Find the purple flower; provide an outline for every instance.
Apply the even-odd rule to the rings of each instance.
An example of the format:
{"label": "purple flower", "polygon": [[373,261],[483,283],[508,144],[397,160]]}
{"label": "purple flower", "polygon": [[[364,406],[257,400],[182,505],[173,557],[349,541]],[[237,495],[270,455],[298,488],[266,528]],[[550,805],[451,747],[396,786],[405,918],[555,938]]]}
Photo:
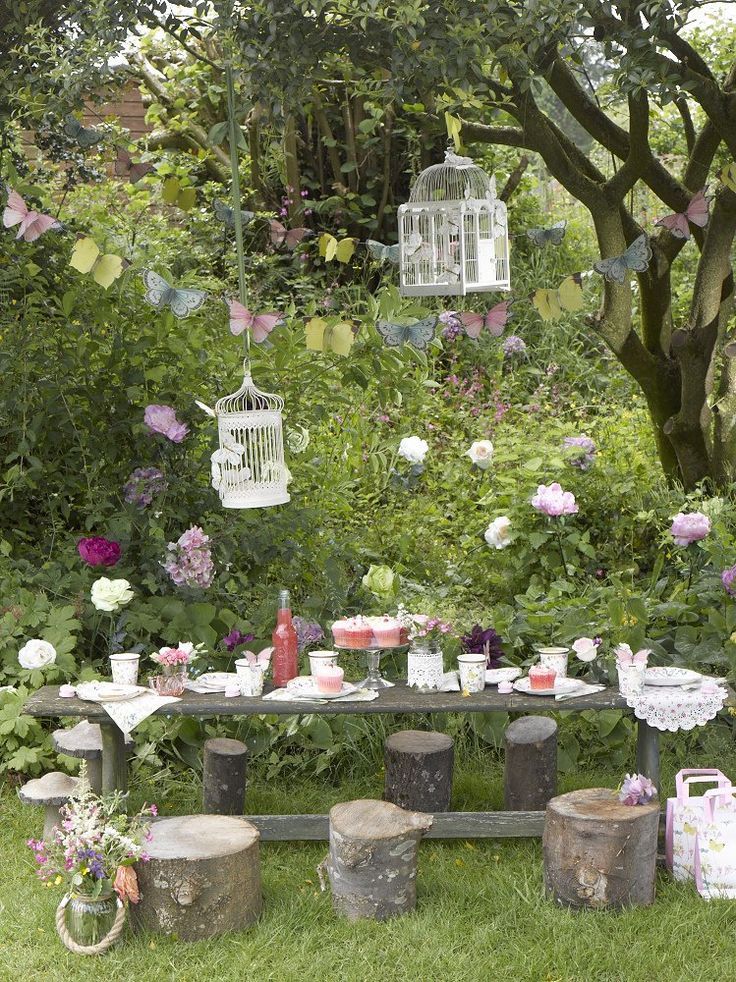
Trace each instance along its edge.
{"label": "purple flower", "polygon": [[150,434],[161,434],[174,443],[181,443],[189,432],[188,426],[177,419],[175,410],[169,406],[152,404],[146,407],[144,414],[144,422],[148,429]]}
{"label": "purple flower", "polygon": [[245,634],[241,632],[237,628],[233,628],[229,634],[222,638],[221,642],[229,652],[232,652],[239,646],[253,641],[255,636],[251,633]]}
{"label": "purple flower", "polygon": [[121,557],[121,549],[120,544],[100,536],[79,539],[77,547],[80,556],[88,566],[97,567],[111,567],[117,564]]}
{"label": "purple flower", "polygon": [[711,530],[711,519],[701,512],[686,513],[679,513],[673,518],[670,532],[676,545],[686,547],[705,538]]}
{"label": "purple flower", "polygon": [[623,804],[631,806],[647,804],[657,796],[657,790],[651,780],[643,775],[639,774],[631,775],[627,774],[619,790],[619,799]]}
{"label": "purple flower", "polygon": [[526,344],[521,337],[514,335],[509,335],[503,342],[503,353],[506,358],[511,358],[517,355],[522,355],[526,352],[527,348]]}
{"label": "purple flower", "polygon": [[456,311],[447,311],[439,314],[439,320],[444,326],[442,332],[442,337],[448,340],[455,340],[462,332],[462,323],[458,316]]}
{"label": "purple flower", "polygon": [[593,440],[585,435],[575,437],[566,437],[563,441],[563,450],[568,451],[568,460],[571,465],[578,468],[583,471],[587,471],[592,465],[594,461],[596,452],[596,446]]}
{"label": "purple flower", "polygon": [[300,653],[308,648],[324,639],[324,633],[318,622],[310,622],[296,615],[293,619],[293,625],[297,635],[297,646]]}
{"label": "purple flower", "polygon": [[191,587],[207,588],[212,584],[215,573],[208,537],[199,526],[193,526],[182,534],[177,541],[169,543],[166,558],[162,565],[177,586],[185,585]]}
{"label": "purple flower", "polygon": [[726,591],[731,597],[736,597],[736,564],[730,568],[724,570],[721,575],[721,580]]}
{"label": "purple flower", "polygon": [[570,492],[563,491],[559,483],[553,482],[550,486],[539,485],[536,494],[531,500],[532,506],[536,509],[549,517],[558,517],[578,513],[578,508],[574,495]]}
{"label": "purple flower", "polygon": [[158,468],[152,467],[137,468],[132,472],[123,488],[124,496],[126,502],[142,509],[150,505],[155,497],[163,493],[167,487],[167,483],[163,474]]}
{"label": "purple flower", "polygon": [[481,625],[477,624],[472,627],[470,632],[460,638],[462,650],[467,653],[485,653],[487,658],[487,668],[499,668],[504,652],[501,638],[493,628],[484,629]]}

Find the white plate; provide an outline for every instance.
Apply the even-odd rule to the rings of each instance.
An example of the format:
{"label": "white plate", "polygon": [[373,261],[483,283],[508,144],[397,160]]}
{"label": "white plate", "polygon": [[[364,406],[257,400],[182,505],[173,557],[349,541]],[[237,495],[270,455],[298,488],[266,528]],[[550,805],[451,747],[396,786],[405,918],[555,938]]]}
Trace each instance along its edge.
{"label": "white plate", "polygon": [[504,667],[502,668],[486,670],[485,679],[487,685],[495,685],[502,681],[513,681],[518,678],[522,673],[522,669],[517,667]]}
{"label": "white plate", "polygon": [[145,687],[133,685],[125,685],[102,681],[103,682],[94,682],[80,683],[76,686],[77,696],[84,701],[103,702],[116,702],[134,698],[148,691]]}
{"label": "white plate", "polygon": [[286,686],[287,690],[300,698],[333,699],[353,693],[359,690],[356,685],[349,683],[343,682],[341,691],[334,693],[325,693],[320,691],[313,676],[300,676],[289,681]]}
{"label": "white plate", "polygon": [[644,673],[644,684],[648,686],[677,686],[691,684],[702,679],[702,675],[694,671],[672,666],[664,666],[647,668]]}
{"label": "white plate", "polygon": [[542,690],[538,689],[532,689],[529,677],[525,676],[514,683],[513,688],[517,691],[530,695],[547,696],[552,695],[567,694],[575,691],[579,684],[578,680],[570,678],[563,678],[556,680],[554,687]]}
{"label": "white plate", "polygon": [[196,684],[210,691],[215,692],[224,691],[227,686],[231,684],[239,684],[237,673],[217,672],[209,672],[191,680]]}

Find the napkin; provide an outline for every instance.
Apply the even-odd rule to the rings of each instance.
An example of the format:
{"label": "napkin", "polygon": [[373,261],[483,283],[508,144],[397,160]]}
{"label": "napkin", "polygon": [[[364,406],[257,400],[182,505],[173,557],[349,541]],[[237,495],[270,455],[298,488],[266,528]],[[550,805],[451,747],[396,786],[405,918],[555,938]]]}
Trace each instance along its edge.
{"label": "napkin", "polygon": [[266,694],[262,697],[264,701],[325,703],[330,702],[355,701],[372,701],[378,698],[379,693],[378,690],[366,689],[360,689],[342,696],[328,700],[317,697],[309,696],[298,696],[283,687],[272,691]]}
{"label": "napkin", "polygon": [[147,692],[129,700],[104,703],[100,703],[109,716],[124,733],[129,734],[141,722],[154,713],[160,707],[167,704],[180,701],[178,697],[168,696],[160,696],[154,692]]}
{"label": "napkin", "polygon": [[600,684],[591,684],[580,681],[574,690],[556,695],[555,698],[556,701],[562,701],[586,695],[590,695],[604,690],[607,686]]}

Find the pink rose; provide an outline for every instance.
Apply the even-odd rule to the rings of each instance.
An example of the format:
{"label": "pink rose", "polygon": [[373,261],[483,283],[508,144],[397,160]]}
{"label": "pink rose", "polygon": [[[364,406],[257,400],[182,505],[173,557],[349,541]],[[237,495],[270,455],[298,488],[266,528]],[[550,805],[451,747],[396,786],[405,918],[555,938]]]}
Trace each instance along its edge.
{"label": "pink rose", "polygon": [[177,419],[175,411],[172,407],[160,405],[148,405],[144,412],[144,422],[151,434],[161,434],[174,443],[181,443],[189,432],[188,426]]}
{"label": "pink rose", "polygon": [[549,517],[557,517],[578,513],[578,508],[574,495],[570,492],[563,491],[559,483],[555,482],[548,486],[539,485],[536,493],[531,501],[533,507]]}
{"label": "pink rose", "polygon": [[111,567],[117,564],[121,557],[121,548],[119,543],[107,539],[101,536],[80,539],[77,546],[80,557],[90,566],[95,567],[101,566]]}
{"label": "pink rose", "polygon": [[687,514],[679,513],[673,518],[670,532],[677,546],[688,546],[705,538],[711,530],[711,519],[700,511]]}

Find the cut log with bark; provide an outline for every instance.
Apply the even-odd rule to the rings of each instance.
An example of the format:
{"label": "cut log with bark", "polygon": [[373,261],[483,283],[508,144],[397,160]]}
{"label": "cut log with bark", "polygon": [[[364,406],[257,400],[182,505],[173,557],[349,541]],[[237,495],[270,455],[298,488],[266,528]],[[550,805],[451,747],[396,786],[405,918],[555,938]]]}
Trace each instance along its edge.
{"label": "cut log with bark", "polygon": [[329,854],[323,864],[329,876],[334,909],[351,920],[368,919],[384,920],[414,909],[416,902],[416,883],[419,840],[432,824],[432,815],[404,810],[391,803],[374,800],[359,800],[336,805],[330,810]]}
{"label": "cut log with bark", "polygon": [[654,903],[659,810],[658,802],[633,806],[623,805],[611,789],[583,789],[559,796],[551,800],[547,806],[543,839],[545,889],[548,896],[559,904],[573,908],[616,909],[631,906],[646,906]]}
{"label": "cut log with bark", "polygon": [[246,779],[247,748],[241,741],[225,738],[213,738],[206,741],[204,747],[203,790],[203,813],[210,814],[238,815],[243,814]]}
{"label": "cut log with bark", "polygon": [[175,936],[185,941],[197,941],[217,936],[226,932],[244,930],[258,918],[262,905],[258,831],[246,821],[234,817],[217,815],[197,815],[161,819],[151,824],[152,840],[147,844],[148,862],[136,864],[141,900],[131,910],[134,925],[149,930]]}
{"label": "cut log with bark", "polygon": [[454,756],[453,740],[445,734],[431,731],[408,730],[392,734],[385,740],[384,749],[385,775],[384,798],[402,808],[431,813],[449,811],[452,787]]}
{"label": "cut log with bark", "polygon": [[505,806],[507,810],[532,811],[545,809],[548,801],[555,796],[557,788],[557,725],[553,719],[545,716],[524,716],[513,721],[505,730],[505,759],[504,788]]}
{"label": "cut log with bark", "polygon": [[[98,795],[102,790],[102,750],[103,744],[100,725],[83,720],[71,728],[55,730],[52,735],[52,743],[57,752],[73,757],[87,760],[87,776],[91,787]],[[125,748],[129,753],[134,747],[134,742],[128,733],[124,737]]]}

